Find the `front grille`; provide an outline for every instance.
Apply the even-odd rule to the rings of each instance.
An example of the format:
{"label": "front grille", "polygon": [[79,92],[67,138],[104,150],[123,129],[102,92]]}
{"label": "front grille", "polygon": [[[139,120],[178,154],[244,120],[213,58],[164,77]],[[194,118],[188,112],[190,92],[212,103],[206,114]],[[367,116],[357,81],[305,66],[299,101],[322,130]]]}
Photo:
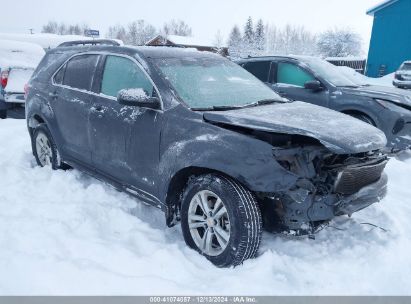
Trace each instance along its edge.
{"label": "front grille", "polygon": [[364,187],[369,185],[379,180],[385,167],[387,163],[387,160],[384,160],[377,163],[371,164],[353,166],[347,167],[340,171],[339,171],[335,185],[335,192],[346,195],[350,195],[356,193]]}

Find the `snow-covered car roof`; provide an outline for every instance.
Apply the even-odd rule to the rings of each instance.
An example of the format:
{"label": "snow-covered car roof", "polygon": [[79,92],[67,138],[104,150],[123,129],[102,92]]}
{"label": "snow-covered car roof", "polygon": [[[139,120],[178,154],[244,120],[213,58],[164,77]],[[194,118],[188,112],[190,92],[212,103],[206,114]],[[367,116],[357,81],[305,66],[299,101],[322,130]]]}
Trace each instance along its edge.
{"label": "snow-covered car roof", "polygon": [[0,40],[0,69],[15,67],[36,68],[39,63],[44,56],[45,52],[41,46],[36,44],[31,43],[8,40]]}

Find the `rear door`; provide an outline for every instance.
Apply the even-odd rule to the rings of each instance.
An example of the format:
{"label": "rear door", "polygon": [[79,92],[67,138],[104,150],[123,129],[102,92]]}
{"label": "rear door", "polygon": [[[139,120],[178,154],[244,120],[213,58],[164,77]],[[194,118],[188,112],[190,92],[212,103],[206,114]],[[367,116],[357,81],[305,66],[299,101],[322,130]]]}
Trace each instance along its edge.
{"label": "rear door", "polygon": [[267,60],[269,61],[252,61],[246,62],[243,66],[243,68],[250,72],[252,74],[263,82],[267,84],[270,82],[270,73],[271,61]]}
{"label": "rear door", "polygon": [[116,55],[108,55],[105,59],[100,78],[100,95],[94,97],[92,107],[90,111],[90,122],[92,134],[92,160],[95,168],[108,177],[129,186],[141,196],[151,197],[149,193],[156,193],[157,186],[155,182],[158,178],[159,152],[160,133],[162,121],[162,111],[155,110],[133,106],[120,105],[117,100],[118,92],[123,89],[141,88],[150,96],[158,96],[158,92],[155,90],[152,82],[139,64],[130,58]]}
{"label": "rear door", "polygon": [[91,149],[88,128],[88,116],[93,100],[92,86],[100,56],[95,54],[86,54],[82,55],[78,55],[70,59],[55,75],[53,79],[54,90],[48,93],[55,114],[61,142],[59,145],[66,159],[72,159],[85,165],[91,164]]}
{"label": "rear door", "polygon": [[273,62],[273,68],[275,68],[272,87],[277,93],[283,97],[293,100],[303,101],[326,107],[328,106],[328,94],[327,90],[313,91],[304,87],[305,83],[309,81],[314,81],[318,80],[312,73],[312,72],[297,64],[294,62],[281,60],[279,61]]}

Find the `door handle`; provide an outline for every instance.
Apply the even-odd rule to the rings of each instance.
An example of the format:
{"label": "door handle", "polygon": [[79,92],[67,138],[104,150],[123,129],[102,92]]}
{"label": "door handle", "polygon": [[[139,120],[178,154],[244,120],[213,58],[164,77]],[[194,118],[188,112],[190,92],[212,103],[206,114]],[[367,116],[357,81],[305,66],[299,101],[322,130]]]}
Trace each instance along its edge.
{"label": "door handle", "polygon": [[95,105],[97,106],[93,106],[90,108],[91,112],[94,112],[103,113],[104,111],[103,107],[99,105]]}
{"label": "door handle", "polygon": [[51,92],[48,94],[50,98],[55,99],[59,98],[58,97],[58,94],[55,92]]}

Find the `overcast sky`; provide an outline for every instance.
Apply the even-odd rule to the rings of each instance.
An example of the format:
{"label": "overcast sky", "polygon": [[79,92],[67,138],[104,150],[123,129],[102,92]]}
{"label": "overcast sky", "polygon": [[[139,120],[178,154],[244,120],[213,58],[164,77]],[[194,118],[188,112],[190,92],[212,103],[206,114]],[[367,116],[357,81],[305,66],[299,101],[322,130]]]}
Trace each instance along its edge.
{"label": "overcast sky", "polygon": [[40,32],[41,26],[50,20],[61,21],[68,23],[88,23],[92,29],[98,29],[104,33],[109,26],[119,23],[125,25],[133,20],[144,19],[159,28],[164,22],[174,18],[186,21],[193,28],[193,35],[199,38],[213,40],[219,29],[226,39],[234,23],[242,27],[249,15],[255,19],[262,18],[264,22],[281,26],[287,24],[303,25],[308,29],[314,32],[319,32],[331,27],[348,27],[358,32],[363,37],[366,47],[369,42],[372,23],[372,17],[366,15],[366,10],[382,1],[380,0],[229,0],[209,0],[205,1],[187,0],[90,0],[4,0],[0,6],[1,12],[0,21],[0,32],[28,33],[28,28],[34,28],[36,32]]}

